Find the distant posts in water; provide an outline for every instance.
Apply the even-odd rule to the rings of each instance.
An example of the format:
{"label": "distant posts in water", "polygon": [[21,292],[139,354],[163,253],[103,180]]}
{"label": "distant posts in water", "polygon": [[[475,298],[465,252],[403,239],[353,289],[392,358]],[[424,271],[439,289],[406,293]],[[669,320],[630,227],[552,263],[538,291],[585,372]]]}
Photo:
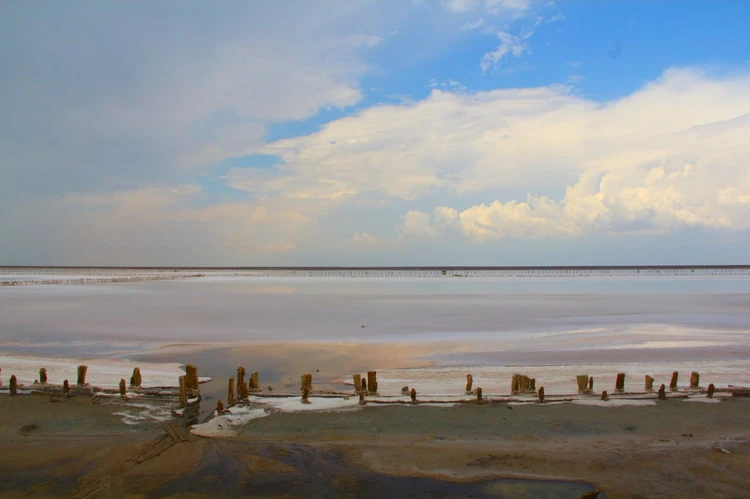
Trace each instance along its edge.
{"label": "distant posts in water", "polygon": [[669,387],[670,391],[675,391],[677,390],[678,376],[678,371],[673,371]]}
{"label": "distant posts in water", "polygon": [[126,398],[126,382],[124,378],[123,377],[120,381],[119,386],[119,392],[122,399]]}
{"label": "distant posts in water", "polygon": [[601,394],[601,398],[599,398],[603,401],[608,401],[609,399],[608,394],[606,390],[603,390]]}
{"label": "distant posts in water", "polygon": [[45,368],[40,368],[39,373],[39,383],[42,384],[46,384],[47,382],[47,373]]}
{"label": "distant posts in water", "polygon": [[645,390],[651,392],[649,391],[653,391],[653,387],[654,379],[653,377],[649,375],[645,375]]}
{"label": "distant posts in water", "polygon": [[239,387],[238,392],[239,390],[239,394],[238,399],[241,400],[247,400],[249,396],[249,386],[247,382],[243,382]]}
{"label": "distant posts in water", "polygon": [[134,388],[140,388],[142,384],[142,378],[141,373],[139,367],[135,367],[132,374],[130,382],[130,386]]}
{"label": "distant posts in water", "polygon": [[666,389],[664,384],[661,384],[661,385],[658,391],[658,399],[661,400],[666,400]]}
{"label": "distant posts in water", "polygon": [[63,394],[67,396],[68,395],[70,391],[69,382],[66,378],[63,383]]}
{"label": "distant posts in water", "polygon": [[228,381],[227,403],[229,407],[233,406],[235,403],[235,381],[234,377],[230,377]]}
{"label": "distant posts in water", "polygon": [[181,375],[179,378],[179,399],[180,407],[183,408],[187,406],[187,380],[185,375]]}
{"label": "distant posts in water", "polygon": [[715,387],[713,383],[710,383],[707,390],[707,397],[712,399],[715,391]]}
{"label": "distant posts in water", "polygon": [[619,373],[617,374],[615,390],[619,393],[624,392],[625,380],[625,373]]}
{"label": "distant posts in water", "polygon": [[477,387],[476,392],[477,402],[480,404],[484,403],[483,402],[483,394],[482,389],[481,387]]}
{"label": "distant posts in water", "polygon": [[471,374],[467,374],[466,377],[466,381],[465,394],[467,395],[471,395],[472,393],[473,377]]}
{"label": "distant posts in water", "polygon": [[258,392],[262,391],[259,385],[259,372],[256,371],[251,373],[250,382],[250,392]]}
{"label": "distant posts in water", "polygon": [[539,401],[540,403],[544,403],[544,399],[545,395],[544,388],[545,387],[541,386],[538,391],[538,395]]}
{"label": "distant posts in water", "polygon": [[353,374],[353,380],[355,391],[355,393],[360,393],[363,391],[362,388],[362,378],[360,374]]}
{"label": "distant posts in water", "polygon": [[87,366],[85,365],[79,365],[77,369],[77,385],[80,386],[84,386],[86,383]]}
{"label": "distant posts in water", "polygon": [[583,394],[588,392],[589,376],[585,374],[583,375],[577,375],[576,377],[578,393]]}
{"label": "distant posts in water", "polygon": [[417,393],[415,388],[412,388],[410,392],[410,395],[412,403],[416,404],[417,402]]}
{"label": "distant posts in water", "polygon": [[377,371],[368,371],[367,376],[367,385],[369,394],[376,395],[378,387],[377,382]]}
{"label": "distant posts in water", "polygon": [[698,389],[699,387],[700,376],[698,372],[693,371],[691,374],[690,381],[690,388],[693,389]]}
{"label": "distant posts in water", "polygon": [[16,396],[17,394],[17,379],[15,375],[11,375],[9,383],[10,383],[9,388],[11,397],[12,396]]}

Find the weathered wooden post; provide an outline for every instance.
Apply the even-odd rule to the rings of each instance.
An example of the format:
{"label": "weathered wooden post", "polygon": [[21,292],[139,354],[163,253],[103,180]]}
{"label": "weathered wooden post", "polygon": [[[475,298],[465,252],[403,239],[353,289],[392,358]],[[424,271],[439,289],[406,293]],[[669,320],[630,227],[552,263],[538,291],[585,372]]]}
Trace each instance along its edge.
{"label": "weathered wooden post", "polygon": [[535,392],[536,390],[536,382],[535,378],[529,378],[529,391],[531,392]]}
{"label": "weathered wooden post", "polygon": [[528,392],[530,383],[529,381],[529,377],[526,375],[520,375],[519,378],[519,392],[524,393]]}
{"label": "weathered wooden post", "polygon": [[187,406],[187,380],[185,375],[181,375],[179,378],[179,397],[180,407],[183,408]]}
{"label": "weathered wooden post", "polygon": [[588,390],[589,392],[593,392],[594,380],[593,376],[591,377],[589,377]]}
{"label": "weathered wooden post", "polygon": [[586,393],[588,389],[589,377],[589,376],[585,374],[583,375],[577,375],[576,377],[578,392],[580,394]]}
{"label": "weathered wooden post", "polygon": [[608,401],[609,399],[608,394],[606,390],[604,390],[603,392],[602,390],[601,398],[599,398],[603,401]]}
{"label": "weathered wooden post", "polygon": [[465,395],[471,395],[472,393],[473,377],[470,373],[466,375],[466,380]]}
{"label": "weathered wooden post", "polygon": [[193,390],[199,390],[199,383],[197,367],[189,363],[186,367],[186,388]]}
{"label": "weathered wooden post", "polygon": [[70,391],[69,383],[67,379],[63,381],[63,391],[64,395],[68,395]]}
{"label": "weathered wooden post", "polygon": [[707,397],[712,399],[715,391],[715,387],[713,383],[710,383],[707,390]]}
{"label": "weathered wooden post", "polygon": [[482,388],[481,387],[477,387],[476,391],[477,401],[480,404],[484,403],[483,402]]}
{"label": "weathered wooden post", "polygon": [[666,391],[664,383],[663,385],[662,383],[658,391],[658,399],[661,400],[665,401],[666,399]]}
{"label": "weathered wooden post", "polygon": [[84,386],[86,383],[87,366],[85,365],[80,365],[77,369],[77,385],[80,386]]}
{"label": "weathered wooden post", "polygon": [[691,374],[690,381],[690,388],[693,389],[697,389],[699,388],[699,384],[700,376],[698,372],[693,371]]}
{"label": "weathered wooden post", "polygon": [[47,382],[47,373],[45,368],[40,368],[39,373],[39,380],[40,384],[46,384]]}
{"label": "weathered wooden post", "polygon": [[11,397],[12,396],[16,396],[17,394],[17,379],[15,375],[10,376],[9,387]]}
{"label": "weathered wooden post", "polygon": [[242,400],[247,400],[249,397],[249,386],[247,382],[243,382],[241,386],[239,388],[239,399]]}
{"label": "weathered wooden post", "polygon": [[653,391],[653,387],[654,379],[653,377],[649,375],[645,375],[645,390],[648,391]]}
{"label": "weathered wooden post", "polygon": [[140,388],[142,384],[142,378],[141,373],[139,367],[135,367],[133,371],[133,375],[131,376],[130,385],[132,387],[136,388]]}
{"label": "weathered wooden post", "polygon": [[538,391],[539,402],[542,403],[544,403],[544,399],[545,395],[544,388],[545,387],[541,386]]}
{"label": "weathered wooden post", "polygon": [[361,386],[362,392],[367,393],[368,390],[367,385],[367,381],[365,378],[361,378]]}
{"label": "weathered wooden post", "polygon": [[410,395],[412,403],[417,403],[417,393],[415,388],[412,388],[410,392]]}
{"label": "weathered wooden post", "polygon": [[678,375],[678,371],[673,371],[669,387],[670,391],[677,391]]}
{"label": "weathered wooden post", "polygon": [[359,391],[359,405],[365,405],[366,403],[364,390],[360,390],[362,391]]}
{"label": "weathered wooden post", "polygon": [[519,381],[520,375],[518,374],[513,374],[512,376],[511,389],[511,395],[518,394],[520,386],[520,379]]}
{"label": "weathered wooden post", "polygon": [[408,386],[403,386],[401,390],[401,392],[402,396],[406,396],[410,394],[410,390]]}
{"label": "weathered wooden post", "polygon": [[235,403],[235,381],[234,377],[230,377],[228,381],[228,393],[227,391],[228,396],[227,398],[228,402],[227,403],[229,407],[233,406]]}
{"label": "weathered wooden post", "polygon": [[369,394],[373,394],[373,395],[377,394],[378,385],[377,384],[377,371],[368,371],[367,382],[368,390]]}
{"label": "weathered wooden post", "polygon": [[244,378],[245,376],[245,367],[237,367],[237,375],[236,379],[237,385],[237,396],[240,400],[247,397],[243,397],[243,385],[245,382]]}
{"label": "weathered wooden post", "polygon": [[219,415],[220,414],[224,412],[224,406],[222,401],[218,399],[217,404],[216,411]]}
{"label": "weathered wooden post", "polygon": [[263,391],[260,389],[259,382],[259,372],[256,371],[251,373],[250,384],[250,391],[253,392],[258,392]]}
{"label": "weathered wooden post", "polygon": [[619,373],[617,374],[615,391],[618,392],[624,392],[625,380],[625,373]]}
{"label": "weathered wooden post", "polygon": [[355,391],[355,393],[359,393],[362,392],[362,378],[360,374],[353,374],[353,380]]}
{"label": "weathered wooden post", "polygon": [[304,374],[302,375],[301,376],[301,390],[308,389],[308,393],[312,391],[312,374]]}
{"label": "weathered wooden post", "polygon": [[121,379],[119,385],[119,390],[121,398],[126,398],[126,384],[125,379]]}

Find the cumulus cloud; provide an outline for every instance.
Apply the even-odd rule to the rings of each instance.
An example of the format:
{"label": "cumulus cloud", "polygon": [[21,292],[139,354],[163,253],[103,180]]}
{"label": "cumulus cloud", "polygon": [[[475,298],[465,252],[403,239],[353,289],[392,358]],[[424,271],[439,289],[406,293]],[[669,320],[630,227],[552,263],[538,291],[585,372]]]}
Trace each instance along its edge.
{"label": "cumulus cloud", "polygon": [[499,66],[502,60],[508,56],[519,57],[529,52],[529,47],[527,41],[533,35],[533,31],[528,31],[519,36],[512,35],[506,31],[490,29],[486,31],[496,37],[500,42],[498,46],[493,50],[484,54],[481,61],[480,66],[483,72],[487,72]]}

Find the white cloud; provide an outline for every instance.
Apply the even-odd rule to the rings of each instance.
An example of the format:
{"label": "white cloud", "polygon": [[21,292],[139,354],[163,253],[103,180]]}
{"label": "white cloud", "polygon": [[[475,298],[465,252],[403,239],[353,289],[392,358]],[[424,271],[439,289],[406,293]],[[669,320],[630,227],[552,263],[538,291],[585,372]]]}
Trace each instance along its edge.
{"label": "white cloud", "polygon": [[476,9],[480,4],[479,0],[441,0],[441,3],[444,9],[450,12],[457,13],[462,13],[471,11]]}
{"label": "white cloud", "polygon": [[382,242],[381,239],[377,238],[366,232],[358,232],[352,235],[352,242],[373,245],[379,244]]}
{"label": "white cloud", "polygon": [[489,33],[498,38],[500,42],[498,46],[493,50],[484,54],[481,61],[480,66],[484,73],[496,68],[500,65],[501,61],[508,56],[519,57],[530,51],[527,41],[533,35],[533,31],[528,31],[519,36],[513,35],[505,31],[499,30],[489,29],[484,32]]}

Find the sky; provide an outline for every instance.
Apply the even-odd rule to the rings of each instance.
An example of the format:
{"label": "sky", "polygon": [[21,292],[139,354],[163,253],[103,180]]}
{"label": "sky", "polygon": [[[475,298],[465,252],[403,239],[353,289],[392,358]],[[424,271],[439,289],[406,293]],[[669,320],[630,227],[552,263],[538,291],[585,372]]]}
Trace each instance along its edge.
{"label": "sky", "polygon": [[267,265],[524,265],[749,264],[750,240],[750,1],[723,1],[356,0],[221,2],[163,1],[8,1],[0,3],[0,265],[103,265],[244,266]]}

